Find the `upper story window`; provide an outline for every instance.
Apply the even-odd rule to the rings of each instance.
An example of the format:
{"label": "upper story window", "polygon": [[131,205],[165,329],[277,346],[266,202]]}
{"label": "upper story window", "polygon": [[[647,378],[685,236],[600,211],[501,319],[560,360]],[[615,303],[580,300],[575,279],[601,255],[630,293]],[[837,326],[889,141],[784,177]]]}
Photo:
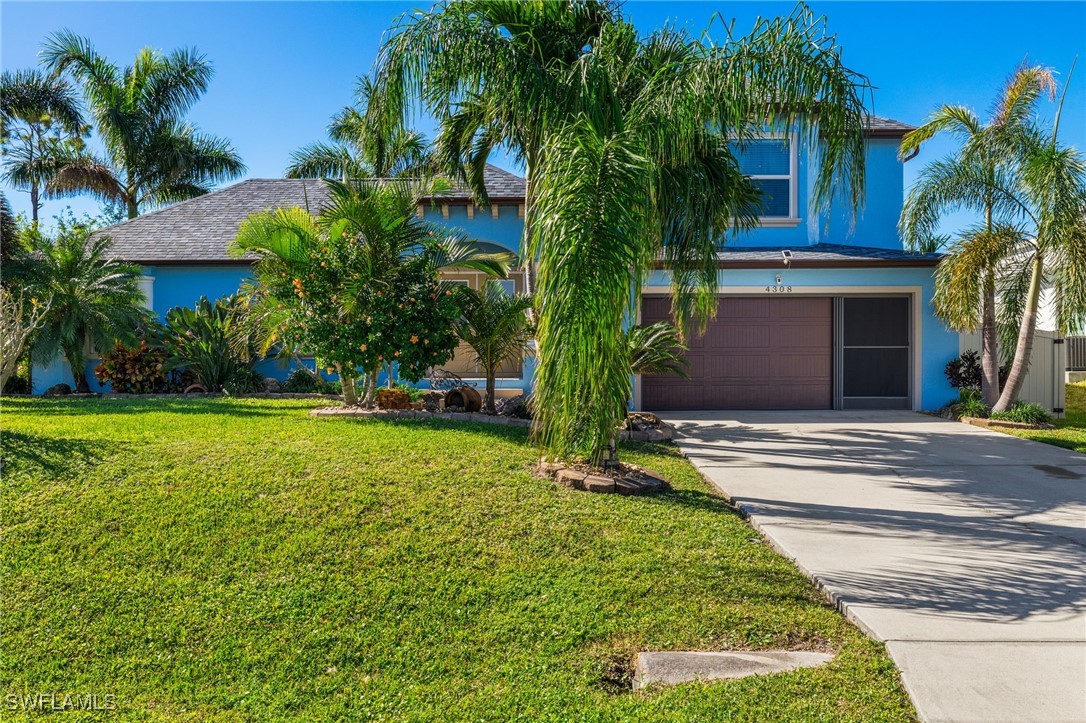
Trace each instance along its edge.
{"label": "upper story window", "polygon": [[767,222],[797,219],[797,162],[795,148],[788,137],[774,136],[754,139],[742,144],[732,142],[731,148],[739,163],[741,171],[751,179],[754,185],[762,191],[762,219]]}

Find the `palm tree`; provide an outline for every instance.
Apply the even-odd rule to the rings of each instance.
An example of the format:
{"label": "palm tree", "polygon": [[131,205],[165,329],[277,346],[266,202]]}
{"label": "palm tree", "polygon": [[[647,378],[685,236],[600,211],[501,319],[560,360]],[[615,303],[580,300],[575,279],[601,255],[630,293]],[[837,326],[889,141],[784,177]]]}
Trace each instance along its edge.
{"label": "palm tree", "polygon": [[[487,253],[461,232],[419,220],[415,214],[419,200],[443,189],[441,182],[381,181],[349,184],[328,181],[331,200],[316,218],[300,207],[255,214],[242,223],[231,251],[235,254],[253,253],[258,259],[253,271],[258,283],[266,289],[267,309],[255,311],[272,325],[265,338],[293,349],[299,322],[308,324],[329,323],[346,341],[332,340],[328,350],[317,354],[334,362],[343,385],[344,401],[348,406],[359,403],[354,380],[362,358],[366,376],[365,405],[371,405],[376,391],[376,377],[384,358],[370,359],[378,350],[358,346],[359,340],[348,338],[354,328],[369,324],[370,309],[363,301],[366,296],[393,288],[398,277],[412,270],[436,278],[441,269],[468,268],[503,277],[514,255]],[[314,264],[325,265],[328,249],[344,244],[351,249],[340,256],[347,259],[338,273],[326,275],[319,292],[310,291],[306,300],[281,280],[308,278]],[[313,318],[317,308],[333,310]]]}
{"label": "palm tree", "polygon": [[718,245],[733,231],[756,224],[761,194],[740,172],[734,149],[768,129],[789,134],[821,157],[811,194],[812,209],[826,208],[836,193],[858,210],[864,194],[866,80],[841,64],[840,50],[818,19],[802,6],[787,18],[758,21],[751,33],[715,46],[668,28],[643,39],[621,16],[615,3],[590,0],[544,3],[516,3],[464,0],[413,15],[394,29],[380,56],[375,84],[389,109],[407,110],[418,100],[442,123],[437,143],[439,159],[469,183],[484,202],[481,172],[493,147],[506,146],[525,163],[527,180],[524,257],[536,263],[539,359],[536,383],[536,440],[558,457],[588,456],[601,463],[629,400],[631,367],[622,330],[625,314],[638,306],[643,275],[662,256],[671,273],[676,321],[683,326],[692,317],[703,325],[715,311]]}
{"label": "palm tree", "polygon": [[286,172],[287,178],[330,178],[343,180],[422,175],[428,162],[429,150],[425,137],[420,133],[406,129],[400,123],[390,124],[376,122],[380,111],[376,106],[378,99],[374,96],[372,79],[363,75],[357,82],[355,104],[341,109],[332,119],[328,128],[331,143],[318,142],[307,145],[291,154],[292,161]]}
{"label": "palm tree", "polygon": [[1022,66],[1012,74],[1003,88],[986,123],[982,123],[973,111],[961,106],[943,105],[924,124],[904,137],[900,150],[902,159],[914,155],[926,142],[941,133],[949,133],[962,140],[963,148],[953,158],[929,165],[908,193],[899,225],[906,246],[917,251],[936,249],[945,240],[936,233],[943,213],[960,207],[974,210],[983,215],[983,221],[959,233],[937,274],[936,313],[953,329],[972,331],[981,326],[982,397],[986,405],[994,405],[999,398],[999,334],[996,309],[997,268],[1017,231],[999,219],[1018,212],[1011,200],[995,189],[1012,185],[1008,157],[997,150],[1000,136],[1015,133],[1028,123],[1038,100],[1046,94],[1053,98],[1056,83],[1051,70],[1040,66]]}
{"label": "palm tree", "polygon": [[687,371],[689,364],[683,355],[688,349],[678,328],[666,321],[661,321],[648,326],[633,325],[628,328],[625,335],[632,373],[637,375],[646,374],[673,374],[684,379],[690,378]]}
{"label": "palm tree", "polygon": [[89,343],[98,349],[111,349],[116,342],[129,343],[134,342],[136,331],[146,320],[143,296],[138,286],[140,267],[113,260],[108,256],[109,240],[106,236],[88,237],[92,229],[79,225],[71,226],[61,225],[54,239],[41,238],[36,247],[37,257],[30,274],[29,285],[35,295],[50,305],[35,339],[31,354],[35,362],[46,364],[62,352],[70,365],[77,392],[89,392],[85,370],[85,348]]}
{"label": "palm tree", "polygon": [[42,52],[43,62],[56,74],[68,73],[81,84],[105,148],[105,158],[84,155],[62,166],[49,189],[58,194],[88,192],[106,201],[124,205],[129,219],[138,216],[142,207],[166,204],[203,195],[218,183],[234,179],[246,169],[228,140],[202,133],[184,118],[187,112],[206,91],[214,71],[204,56],[192,49],[178,50],[165,54],[147,47],[138,53],[133,64],[122,70],[98,54],[87,40],[67,31],[51,35]]}
{"label": "palm tree", "polygon": [[1022,224],[1012,249],[1007,255],[1008,263],[1002,290],[1003,316],[1009,326],[1016,321],[1018,331],[1013,359],[1004,389],[992,410],[996,412],[1005,411],[1016,402],[1029,369],[1042,285],[1050,282],[1055,302],[1058,331],[1065,334],[1080,327],[1086,318],[1086,157],[1075,148],[1062,145],[1058,132],[1066,87],[1050,131],[1033,123],[1001,139],[1000,150],[1016,161],[1014,197]]}
{"label": "palm tree", "polygon": [[532,342],[532,327],[527,313],[533,304],[532,297],[526,294],[510,295],[496,281],[488,280],[481,291],[463,287],[459,288],[462,316],[455,326],[459,339],[473,351],[477,365],[483,368],[486,378],[486,395],[484,401],[484,413],[495,414],[495,381],[498,370],[505,363],[521,359],[524,355],[534,353]]}
{"label": "palm tree", "polygon": [[29,191],[32,222],[37,225],[43,194],[61,166],[83,152],[83,136],[87,131],[75,88],[65,79],[34,69],[3,72],[0,76],[0,140],[4,149],[3,177],[13,188]]}

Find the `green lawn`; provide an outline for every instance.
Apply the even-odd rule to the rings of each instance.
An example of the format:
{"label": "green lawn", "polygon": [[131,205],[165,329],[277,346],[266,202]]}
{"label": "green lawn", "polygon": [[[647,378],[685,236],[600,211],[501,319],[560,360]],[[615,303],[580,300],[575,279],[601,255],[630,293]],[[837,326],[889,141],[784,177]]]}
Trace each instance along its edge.
{"label": "green lawn", "polygon": [[999,431],[1008,431],[1014,435],[1068,448],[1086,454],[1086,382],[1066,384],[1065,417],[1054,422],[1058,429],[1052,430],[1008,430],[1002,429]]}
{"label": "green lawn", "polygon": [[[666,448],[645,446],[627,457],[667,473],[676,490],[646,499],[573,492],[532,476],[527,469],[535,454],[523,430],[418,420],[391,422],[310,417],[311,401],[173,399],[68,401],[9,399],[3,401],[1,692],[112,693],[126,719],[297,720],[911,720],[914,713],[883,647],[870,641],[825,603],[795,567],[767,547],[750,527],[711,492],[687,463]],[[641,649],[779,648],[835,650],[838,658],[823,668],[714,684],[692,684],[640,694],[630,693],[624,677],[633,653]]]}

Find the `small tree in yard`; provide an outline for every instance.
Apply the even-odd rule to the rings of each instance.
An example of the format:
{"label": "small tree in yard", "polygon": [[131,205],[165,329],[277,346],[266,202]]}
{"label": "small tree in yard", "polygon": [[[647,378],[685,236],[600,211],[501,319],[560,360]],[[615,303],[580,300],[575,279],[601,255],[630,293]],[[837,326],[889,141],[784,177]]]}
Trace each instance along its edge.
{"label": "small tree in yard", "polygon": [[254,273],[268,303],[275,304],[279,340],[289,348],[297,348],[331,363],[341,378],[346,405],[359,403],[355,380],[359,368],[366,373],[365,405],[373,405],[378,371],[384,363],[398,362],[400,375],[413,382],[421,378],[429,367],[446,362],[457,343],[452,327],[460,312],[452,291],[440,283],[438,272],[443,268],[468,267],[503,276],[513,255],[484,254],[461,233],[417,220],[416,204],[433,190],[404,180],[351,184],[328,182],[332,200],[317,218],[299,207],[255,214],[242,224],[232,249],[235,254],[254,253],[258,258]]}
{"label": "small tree in yard", "polygon": [[135,343],[137,330],[146,324],[147,314],[137,280],[141,272],[139,267],[112,259],[109,255],[109,238],[104,236],[91,237],[92,227],[58,217],[58,228],[54,238],[38,236],[33,244],[38,255],[27,268],[22,279],[38,298],[49,300],[49,309],[33,343],[32,358],[39,363],[48,363],[63,353],[70,365],[77,392],[89,392],[85,366],[85,347],[89,343],[99,350],[110,350],[117,341]]}
{"label": "small tree in yard", "polygon": [[463,287],[458,290],[461,299],[462,315],[456,323],[456,334],[474,353],[477,364],[483,368],[486,379],[486,396],[484,402],[484,411],[489,414],[495,414],[495,381],[498,370],[502,364],[522,357],[527,353],[532,353],[532,327],[528,314],[533,304],[531,295],[511,295],[506,293],[497,282],[489,279],[481,291]]}
{"label": "small tree in yard", "polygon": [[27,349],[29,343],[34,334],[42,324],[48,311],[48,306],[33,298],[27,299],[22,292],[14,292],[0,288],[0,389],[4,388],[8,381],[14,374]]}

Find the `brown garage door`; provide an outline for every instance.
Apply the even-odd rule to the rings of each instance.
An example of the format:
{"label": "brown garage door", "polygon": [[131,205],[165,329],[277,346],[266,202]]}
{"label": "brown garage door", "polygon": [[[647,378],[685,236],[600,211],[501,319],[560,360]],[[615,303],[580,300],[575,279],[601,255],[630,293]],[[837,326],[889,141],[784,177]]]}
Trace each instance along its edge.
{"label": "brown garage door", "polygon": [[[832,409],[832,385],[833,303],[831,298],[758,298],[723,298],[718,303],[717,316],[703,336],[691,338],[688,355],[690,380],[683,380],[672,375],[646,375],[642,377],[642,408],[646,410],[748,409]],[[670,299],[663,297],[644,297],[641,323],[648,324],[670,318]]]}

